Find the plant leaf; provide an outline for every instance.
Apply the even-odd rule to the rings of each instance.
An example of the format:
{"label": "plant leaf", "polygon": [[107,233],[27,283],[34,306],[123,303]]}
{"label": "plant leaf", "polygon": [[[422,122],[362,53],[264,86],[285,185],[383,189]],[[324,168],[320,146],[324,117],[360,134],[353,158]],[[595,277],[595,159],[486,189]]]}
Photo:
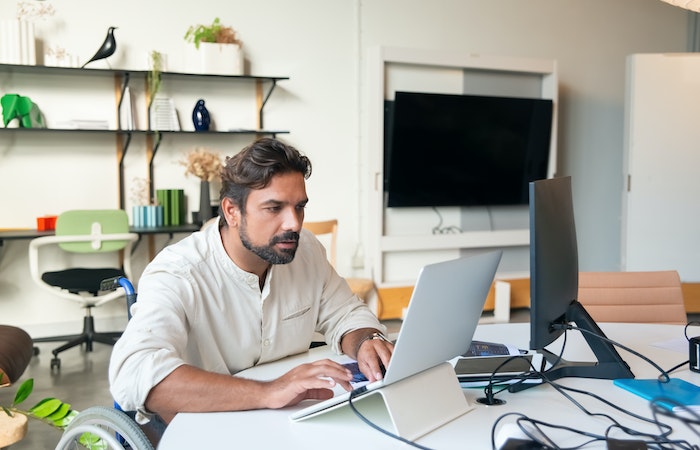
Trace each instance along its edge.
{"label": "plant leaf", "polygon": [[70,411],[70,404],[62,403],[61,403],[59,407],[54,412],[44,418],[51,420],[55,422],[56,421],[64,418]]}
{"label": "plant leaf", "polygon": [[107,444],[103,441],[97,436],[88,432],[82,434],[79,440],[80,444],[89,449],[94,450],[99,450],[108,449]]}
{"label": "plant leaf", "polygon": [[46,418],[60,408],[62,403],[60,400],[53,398],[46,398],[30,409],[29,412],[33,415],[40,418]]}
{"label": "plant leaf", "polygon": [[16,393],[15,398],[13,402],[13,407],[23,402],[30,395],[33,390],[33,378],[29,378],[22,383],[18,389]]}
{"label": "plant leaf", "polygon": [[53,425],[57,428],[65,429],[73,420],[78,415],[78,411],[77,411],[73,409],[69,411],[67,415],[60,419],[57,419],[53,421]]}
{"label": "plant leaf", "polygon": [[58,428],[65,429],[78,414],[78,411],[72,410],[67,414],[67,415],[60,419],[58,419],[54,420],[54,425]]}
{"label": "plant leaf", "polygon": [[3,411],[10,417],[14,417],[14,415],[7,407],[3,406],[2,407]]}

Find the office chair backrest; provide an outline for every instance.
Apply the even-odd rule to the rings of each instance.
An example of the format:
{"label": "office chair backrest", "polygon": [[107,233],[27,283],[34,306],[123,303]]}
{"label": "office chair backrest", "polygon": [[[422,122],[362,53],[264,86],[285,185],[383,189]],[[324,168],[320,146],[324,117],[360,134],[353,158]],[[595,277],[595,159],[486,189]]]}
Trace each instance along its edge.
{"label": "office chair backrest", "polygon": [[303,227],[318,236],[330,235],[330,243],[328,247],[328,258],[334,268],[336,265],[336,249],[337,243],[338,221],[335,219],[332,220],[311,222],[304,222]]}
{"label": "office chair backrest", "polygon": [[687,324],[687,317],[684,305],[681,283],[677,271],[652,271],[650,272],[579,272],[578,299],[594,319],[599,322],[667,323],[672,324]]}
{"label": "office chair backrest", "polygon": [[65,251],[76,253],[112,252],[123,249],[129,241],[102,240],[99,235],[129,233],[128,216],[124,210],[113,209],[115,210],[73,210],[62,213],[56,221],[56,236],[93,235],[94,239],[89,241],[81,242],[63,242],[58,245]]}

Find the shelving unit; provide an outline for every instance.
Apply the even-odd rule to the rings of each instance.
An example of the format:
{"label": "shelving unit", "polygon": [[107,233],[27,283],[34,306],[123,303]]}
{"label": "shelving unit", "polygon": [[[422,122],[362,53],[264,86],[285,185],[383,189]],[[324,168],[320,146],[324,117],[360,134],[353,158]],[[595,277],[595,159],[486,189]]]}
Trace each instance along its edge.
{"label": "shelving unit", "polygon": [[[518,96],[519,92],[501,92],[502,88],[509,89],[520,84],[529,96],[551,99],[555,102],[548,176],[553,176],[556,168],[556,153],[557,79],[556,62],[552,60],[501,57],[388,47],[377,47],[370,55],[368,62],[369,75],[368,106],[368,161],[371,187],[368,192],[369,216],[368,220],[366,268],[379,287],[392,287],[396,281],[387,279],[387,255],[418,259],[431,252],[454,252],[455,258],[465,249],[523,247],[529,246],[529,228],[475,230],[452,234],[434,234],[402,230],[397,232],[390,227],[392,221],[387,219],[392,212],[385,205],[385,194],[383,186],[384,122],[384,101],[393,98],[393,93],[398,90],[449,93]],[[400,222],[411,221],[411,213],[402,213]],[[412,268],[405,271],[407,277],[418,275],[417,271]]]}
{"label": "shelving unit", "polygon": [[[162,82],[166,83],[170,80],[190,80],[213,79],[225,80],[234,83],[249,83],[254,86],[256,95],[255,108],[257,123],[255,129],[243,130],[197,132],[191,131],[129,130],[119,127],[110,130],[45,128],[41,129],[25,128],[0,128],[0,133],[21,136],[25,133],[55,133],[61,135],[89,133],[103,134],[115,137],[117,160],[119,171],[119,208],[125,207],[124,181],[124,160],[134,136],[140,135],[145,136],[149,178],[149,187],[151,198],[154,194],[153,171],[153,162],[164,135],[197,135],[203,137],[207,135],[243,135],[258,136],[265,135],[274,136],[290,132],[286,130],[269,130],[264,128],[264,108],[278,82],[289,79],[288,77],[242,75],[215,75],[172,72],[161,72]],[[64,75],[75,76],[108,77],[114,79],[115,114],[119,125],[119,121],[125,90],[135,81],[140,81],[144,83],[146,95],[149,96],[147,81],[148,71],[93,69],[0,64],[0,73],[35,74],[50,76]]]}

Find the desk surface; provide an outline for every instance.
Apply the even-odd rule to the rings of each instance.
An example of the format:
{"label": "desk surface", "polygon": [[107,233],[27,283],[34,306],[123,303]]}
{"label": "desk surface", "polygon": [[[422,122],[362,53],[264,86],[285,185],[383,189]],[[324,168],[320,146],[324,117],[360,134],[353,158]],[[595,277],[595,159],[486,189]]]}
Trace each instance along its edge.
{"label": "desk surface", "polygon": [[[332,448],[336,449],[381,448],[408,448],[403,444],[382,434],[363,423],[346,408],[294,424],[288,419],[291,412],[301,408],[304,404],[281,410],[266,410],[235,412],[178,414],[165,432],[159,448],[163,450],[236,446],[243,448]],[[608,421],[590,418],[548,385],[541,385],[518,393],[503,392],[497,395],[508,403],[498,406],[487,406],[477,403],[476,399],[483,396],[483,389],[468,389],[463,392],[475,409],[417,440],[421,445],[437,449],[458,448],[491,449],[491,426],[503,413],[518,412],[543,421],[572,426],[602,434],[609,425]],[[688,359],[688,354],[659,347],[658,344],[674,340],[678,343],[684,341],[683,326],[642,324],[600,324],[609,338],[619,341],[650,358],[666,370]],[[585,389],[650,418],[649,402],[614,386],[611,380],[563,379],[559,383],[572,387]],[[510,343],[526,348],[529,338],[529,324],[480,324],[474,339]],[[327,347],[319,347],[306,353],[244,371],[239,375],[257,379],[270,379],[299,364],[330,356]],[[656,433],[657,427],[634,420],[587,396],[576,395],[577,399],[591,411],[605,412],[634,427]],[[590,352],[577,332],[569,335],[565,357],[570,360],[591,360]],[[624,351],[619,351],[638,378],[656,378],[659,372],[646,362]],[[668,419],[676,431],[672,435],[698,442],[698,437],[679,422]],[[700,385],[700,374],[689,371],[687,365],[671,375]],[[605,448],[604,442],[584,448]],[[566,436],[564,443],[571,444]]]}

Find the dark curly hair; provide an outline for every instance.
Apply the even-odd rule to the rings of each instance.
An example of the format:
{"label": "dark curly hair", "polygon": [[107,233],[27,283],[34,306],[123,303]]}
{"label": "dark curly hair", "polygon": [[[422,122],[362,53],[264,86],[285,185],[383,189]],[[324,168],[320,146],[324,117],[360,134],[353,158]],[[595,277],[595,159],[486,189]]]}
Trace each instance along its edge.
{"label": "dark curly hair", "polygon": [[[276,139],[270,138],[261,138],[246,147],[233,157],[227,157],[221,172],[222,187],[220,193],[220,201],[226,198],[231,199],[238,207],[244,213],[248,195],[252,189],[262,189],[268,186],[273,176],[281,174],[296,172],[303,174],[305,180],[310,177],[312,169],[310,160],[295,148]],[[220,209],[221,222],[225,223],[223,210]]]}

